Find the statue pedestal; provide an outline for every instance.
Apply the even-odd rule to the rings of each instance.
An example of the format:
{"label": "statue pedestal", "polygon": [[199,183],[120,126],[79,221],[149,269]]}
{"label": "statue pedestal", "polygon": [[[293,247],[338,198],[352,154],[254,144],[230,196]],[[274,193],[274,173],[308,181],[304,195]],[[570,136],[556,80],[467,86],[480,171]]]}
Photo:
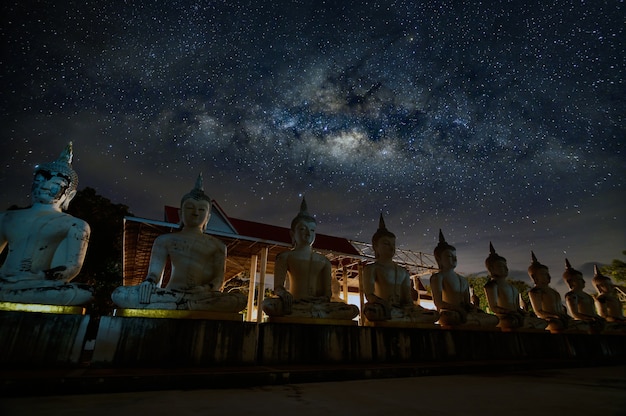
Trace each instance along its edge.
{"label": "statue pedestal", "polygon": [[301,317],[294,317],[284,316],[280,317],[274,316],[272,317],[267,317],[265,322],[272,323],[301,324],[318,325],[328,325],[351,326],[357,326],[358,322],[354,320],[342,319],[315,318]]}
{"label": "statue pedestal", "polygon": [[363,325],[370,327],[375,327],[402,328],[408,328],[431,329],[438,329],[441,327],[439,325],[432,323],[421,323],[406,321],[395,321],[391,320],[379,321],[371,321],[364,319]]}
{"label": "statue pedestal", "polygon": [[469,324],[463,324],[465,325],[448,326],[442,325],[441,328],[445,330],[449,330],[454,331],[458,330],[467,331],[491,332],[502,332],[501,328],[493,326],[491,327],[482,326]]}
{"label": "statue pedestal", "polygon": [[32,312],[48,313],[53,314],[80,315],[85,315],[86,311],[86,307],[78,306],[52,305],[8,302],[0,302],[0,311]]}
{"label": "statue pedestal", "polygon": [[40,367],[75,366],[80,365],[88,326],[90,319],[89,315],[84,315],[85,309],[81,307],[0,302],[0,363],[4,368],[14,367],[21,368]]}
{"label": "statue pedestal", "polygon": [[112,316],[125,317],[154,318],[168,319],[202,319],[211,320],[234,321],[243,321],[243,315],[238,313],[211,312],[195,310],[174,310],[152,309],[115,309]]}
{"label": "statue pedestal", "polygon": [[499,327],[502,333],[503,332],[524,333],[543,333],[550,332],[546,329],[538,328],[530,328],[520,327],[516,328],[506,327]]}

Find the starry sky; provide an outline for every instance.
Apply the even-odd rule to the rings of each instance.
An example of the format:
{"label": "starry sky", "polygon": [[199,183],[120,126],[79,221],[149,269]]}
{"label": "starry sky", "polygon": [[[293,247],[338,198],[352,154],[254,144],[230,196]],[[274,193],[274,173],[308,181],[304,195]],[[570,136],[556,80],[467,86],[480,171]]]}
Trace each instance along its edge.
{"label": "starry sky", "polygon": [[55,159],[68,141],[74,142],[74,166],[80,177],[79,189],[89,186],[115,203],[127,204],[134,216],[162,220],[164,205],[176,205],[202,171],[206,190],[229,216],[286,227],[296,214],[303,194],[318,222],[318,232],[369,243],[381,211],[400,248],[432,253],[441,228],[448,242],[456,246],[461,274],[483,272],[490,240],[514,274],[526,275],[531,250],[551,269],[554,283],[560,282],[566,256],[576,269],[622,257],[626,242],[624,35],[624,1],[290,1],[41,1],[2,1],[0,202],[27,206],[34,165]]}

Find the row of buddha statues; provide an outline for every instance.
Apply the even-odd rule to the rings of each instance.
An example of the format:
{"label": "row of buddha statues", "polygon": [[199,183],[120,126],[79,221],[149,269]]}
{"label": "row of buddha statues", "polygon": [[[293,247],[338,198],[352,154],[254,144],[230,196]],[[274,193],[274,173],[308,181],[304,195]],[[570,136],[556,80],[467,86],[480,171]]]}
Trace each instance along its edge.
{"label": "row of buddha statues", "polygon": [[[567,258],[563,277],[571,290],[565,295],[565,307],[558,291],[551,287],[549,268],[540,263],[533,252],[528,272],[534,284],[528,293],[534,314],[520,307],[518,289],[508,281],[507,260],[496,252],[492,244],[485,264],[490,277],[484,288],[491,313],[484,312],[471,298],[468,280],[455,271],[457,264],[456,249],[446,241],[441,230],[434,255],[439,270],[429,278],[436,310],[423,308],[412,297],[411,277],[407,269],[395,262],[396,236],[387,229],[381,213],[378,228],[371,238],[376,260],[364,266],[361,281],[365,302],[362,309],[332,296],[332,267],[329,259],[312,248],[316,233],[316,223],[303,197],[299,212],[291,222],[290,231],[293,247],[276,256],[273,294],[263,300],[261,308],[268,317],[281,317],[352,320],[360,314],[369,322],[399,322],[439,325],[444,328],[470,326],[511,330],[522,328],[559,332],[571,330],[593,332],[609,330],[626,333],[626,319],[614,285],[609,277],[602,275],[596,265],[592,282],[599,293],[594,297],[583,290],[585,284],[582,273],[572,268]],[[67,305],[84,305],[92,300],[94,290],[88,285],[71,282],[80,272],[90,238],[90,228],[87,223],[64,212],[77,191],[78,176],[71,166],[73,150],[70,142],[56,161],[36,166],[31,195],[33,205],[24,209],[10,210],[0,214],[0,251],[9,246],[6,258],[0,269],[0,302],[10,302]],[[211,213],[211,198],[205,194],[200,174],[193,189],[182,197],[180,204],[181,227],[178,231],[161,235],[153,243],[148,271],[144,281],[134,286],[119,286],[110,297],[119,308],[140,309],[193,310],[213,312],[238,313],[247,307],[247,296],[238,289],[223,291],[226,254],[225,243],[205,232]],[[171,275],[165,287],[160,287],[167,262],[171,263]]]}

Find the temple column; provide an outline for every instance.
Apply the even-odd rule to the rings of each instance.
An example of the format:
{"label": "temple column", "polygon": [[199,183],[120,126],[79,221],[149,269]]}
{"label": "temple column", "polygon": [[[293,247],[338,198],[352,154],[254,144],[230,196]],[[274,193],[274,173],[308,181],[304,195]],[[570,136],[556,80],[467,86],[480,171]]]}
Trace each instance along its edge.
{"label": "temple column", "polygon": [[263,312],[261,305],[262,305],[264,299],[265,289],[265,283],[266,271],[267,267],[268,253],[269,249],[265,246],[261,251],[261,263],[260,272],[259,291],[257,303],[257,323],[262,322]]}
{"label": "temple column", "polygon": [[248,297],[248,301],[246,315],[246,321],[252,321],[252,311],[254,306],[254,302],[256,285],[256,272],[258,261],[258,255],[251,255],[251,263],[249,273],[250,277]]}

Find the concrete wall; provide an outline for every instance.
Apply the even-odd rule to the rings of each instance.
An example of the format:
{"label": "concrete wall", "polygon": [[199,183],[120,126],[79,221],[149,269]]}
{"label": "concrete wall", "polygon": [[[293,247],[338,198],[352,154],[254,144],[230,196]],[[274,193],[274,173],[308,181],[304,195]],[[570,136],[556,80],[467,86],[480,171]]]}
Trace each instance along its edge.
{"label": "concrete wall", "polygon": [[4,368],[17,367],[21,368],[28,367],[69,366],[79,365],[83,351],[87,329],[90,319],[89,315],[53,314],[30,312],[0,311],[0,362]]}
{"label": "concrete wall", "polygon": [[[86,339],[89,316],[0,311],[0,362],[5,367],[85,366],[118,368],[131,367],[191,367],[318,364],[401,363],[508,360],[560,359],[605,361],[626,360],[626,334],[552,334],[546,331],[532,332],[510,332],[470,330],[447,330],[435,328],[377,327],[283,323],[261,323],[196,319],[167,319],[102,316],[92,330],[95,341]],[[93,345],[93,353],[85,349],[86,344]]]}
{"label": "concrete wall", "polygon": [[253,364],[256,359],[256,324],[247,322],[218,321],[195,319],[168,319],[116,317],[101,317],[91,363],[95,365],[118,366],[162,366],[231,365]]}
{"label": "concrete wall", "polygon": [[626,335],[552,334],[546,331],[538,332],[512,332],[465,330],[446,330],[437,328],[356,327],[271,324],[259,325],[259,348],[258,361],[262,364],[300,364],[340,362],[344,364],[365,362],[408,363],[446,361],[474,361],[546,359],[576,359],[605,360],[626,358]]}

